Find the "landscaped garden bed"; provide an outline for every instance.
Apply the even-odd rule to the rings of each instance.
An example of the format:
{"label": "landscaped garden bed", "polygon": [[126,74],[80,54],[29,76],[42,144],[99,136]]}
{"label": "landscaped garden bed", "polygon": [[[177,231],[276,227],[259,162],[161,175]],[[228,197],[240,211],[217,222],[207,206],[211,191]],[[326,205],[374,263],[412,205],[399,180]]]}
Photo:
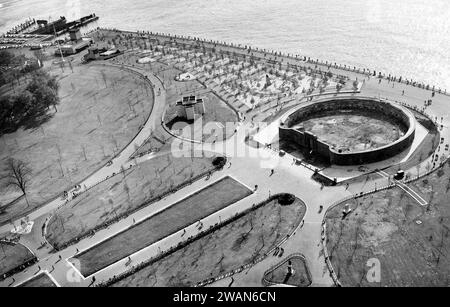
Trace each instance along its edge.
{"label": "landscaped garden bed", "polygon": [[74,257],[80,262],[82,275],[87,276],[156,242],[238,201],[253,193],[250,189],[230,177],[226,177],[217,181],[159,212],[143,221]]}
{"label": "landscaped garden bed", "polygon": [[271,197],[267,200],[237,214],[231,218],[204,231],[197,236],[181,243],[167,252],[159,256],[141,264],[129,271],[101,285],[126,286],[192,286],[213,281],[218,277],[255,263],[264,257],[297,228],[306,211],[306,205],[296,197],[294,202],[289,205],[279,205],[279,194]]}
{"label": "landscaped garden bed", "polygon": [[158,201],[168,194],[174,192],[217,169],[212,163],[214,157],[208,158],[204,157],[192,158],[183,157],[177,158],[169,154],[156,157],[109,179],[101,183],[72,200],[55,213],[47,226],[47,239],[57,250],[77,242],[81,239],[92,234],[97,230],[102,229],[128,215],[154,202]]}

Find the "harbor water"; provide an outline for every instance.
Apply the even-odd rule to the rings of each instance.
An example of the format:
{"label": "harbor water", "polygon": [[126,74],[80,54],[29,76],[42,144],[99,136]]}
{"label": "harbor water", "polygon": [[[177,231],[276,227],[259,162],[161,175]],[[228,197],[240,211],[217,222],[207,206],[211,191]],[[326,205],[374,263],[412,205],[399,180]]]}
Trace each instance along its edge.
{"label": "harbor water", "polygon": [[109,0],[0,0],[0,33],[4,33],[13,27],[29,18],[50,19],[54,20],[64,15],[69,21],[95,12],[101,19],[90,27],[102,26],[128,30],[144,30],[194,36],[223,41],[246,44],[258,47],[299,54],[309,57],[364,68],[369,68],[389,74],[410,78],[450,90],[450,2],[446,0],[367,0],[363,1],[345,0],[282,0]]}

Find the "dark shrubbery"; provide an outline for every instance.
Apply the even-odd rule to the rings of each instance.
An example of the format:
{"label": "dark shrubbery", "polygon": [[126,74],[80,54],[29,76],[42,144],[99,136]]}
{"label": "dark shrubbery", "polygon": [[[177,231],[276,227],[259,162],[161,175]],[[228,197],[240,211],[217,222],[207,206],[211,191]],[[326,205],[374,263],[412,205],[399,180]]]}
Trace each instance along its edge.
{"label": "dark shrubbery", "polygon": [[226,157],[218,157],[214,158],[212,162],[213,166],[214,166],[219,169],[223,168],[225,165],[227,160]]}
{"label": "dark shrubbery", "polygon": [[283,206],[290,205],[295,201],[295,196],[291,194],[287,194],[287,193],[285,194],[281,194],[278,196],[278,200],[279,204]]}
{"label": "dark shrubbery", "polygon": [[26,126],[31,127],[38,124],[41,119],[46,115],[51,105],[55,108],[59,101],[58,92],[59,87],[56,78],[41,70],[31,73],[31,79],[23,90],[19,91],[19,93],[14,95],[5,95],[0,98],[0,135],[6,132],[11,132],[16,130],[22,126]]}

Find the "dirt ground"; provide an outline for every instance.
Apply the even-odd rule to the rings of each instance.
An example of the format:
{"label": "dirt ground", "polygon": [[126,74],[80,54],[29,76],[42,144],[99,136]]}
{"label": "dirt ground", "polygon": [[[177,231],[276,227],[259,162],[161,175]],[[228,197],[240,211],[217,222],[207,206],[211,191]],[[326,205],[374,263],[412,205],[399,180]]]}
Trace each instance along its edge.
{"label": "dirt ground", "polygon": [[145,82],[136,76],[115,68],[82,66],[73,65],[73,74],[68,66],[63,73],[60,68],[53,68],[51,73],[58,75],[61,101],[57,108],[57,112],[50,110],[51,118],[36,129],[19,130],[14,133],[3,135],[0,139],[0,169],[3,170],[6,159],[12,157],[27,162],[33,171],[28,194],[29,207],[23,197],[13,201],[21,195],[18,191],[1,189],[0,196],[0,223],[4,223],[36,208],[75,184],[103,165],[124,147],[136,135],[152,108],[153,101],[152,92]]}
{"label": "dirt ground", "polygon": [[191,286],[199,282],[231,271],[242,265],[250,262],[257,257],[269,251],[288,234],[298,226],[306,211],[306,207],[301,200],[297,199],[289,206],[280,206],[277,200],[273,200],[241,217],[198,239],[186,246],[166,256],[160,260],[152,263],[131,275],[116,283],[112,286]]}
{"label": "dirt ground", "polygon": [[404,134],[399,127],[384,120],[377,118],[355,114],[344,115],[336,114],[333,115],[318,117],[306,120],[298,125],[318,136],[318,138],[337,150],[341,149],[344,152],[352,152],[373,149],[387,145],[398,139]]}
{"label": "dirt ground", "polygon": [[140,207],[149,201],[179,186],[185,182],[197,176],[213,169],[212,158],[175,158],[170,154],[157,157],[115,176],[79,196],[64,206],[51,218],[47,230],[47,239],[54,246],[60,246],[81,235],[88,233],[93,229],[116,218],[116,217]]}
{"label": "dirt ground", "polygon": [[[380,192],[349,202],[354,210],[343,221],[342,212],[344,204],[331,209],[326,217],[328,242],[327,246],[334,268],[344,286],[450,286],[450,232],[450,204],[448,200],[450,187],[450,169],[447,164],[444,169],[412,184],[413,188],[421,192],[430,203],[429,207],[422,207],[404,192],[397,188]],[[367,261],[372,258],[376,258],[380,261],[381,269],[381,281],[373,283],[367,282],[366,275],[368,270]]]}
{"label": "dirt ground", "polygon": [[0,276],[4,274],[26,262],[33,259],[34,255],[24,246],[20,244],[11,245],[9,244],[0,243]]}
{"label": "dirt ground", "polygon": [[174,204],[165,210],[126,230],[92,248],[76,257],[81,263],[81,272],[84,276],[88,276],[93,273],[154,243],[204,218],[209,215],[230,205],[244,198],[253,192],[229,176],[219,180],[201,190]]}

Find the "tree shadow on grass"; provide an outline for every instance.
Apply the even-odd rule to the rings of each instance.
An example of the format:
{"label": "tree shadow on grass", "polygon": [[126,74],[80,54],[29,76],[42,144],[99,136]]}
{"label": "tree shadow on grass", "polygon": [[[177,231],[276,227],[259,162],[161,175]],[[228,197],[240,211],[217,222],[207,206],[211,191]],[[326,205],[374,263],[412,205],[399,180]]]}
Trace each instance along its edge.
{"label": "tree shadow on grass", "polygon": [[166,123],[166,126],[170,129],[172,129],[173,125],[179,122],[182,122],[188,124],[186,125],[190,125],[194,123],[194,121],[192,120],[188,120],[182,117],[176,116],[174,117]]}

